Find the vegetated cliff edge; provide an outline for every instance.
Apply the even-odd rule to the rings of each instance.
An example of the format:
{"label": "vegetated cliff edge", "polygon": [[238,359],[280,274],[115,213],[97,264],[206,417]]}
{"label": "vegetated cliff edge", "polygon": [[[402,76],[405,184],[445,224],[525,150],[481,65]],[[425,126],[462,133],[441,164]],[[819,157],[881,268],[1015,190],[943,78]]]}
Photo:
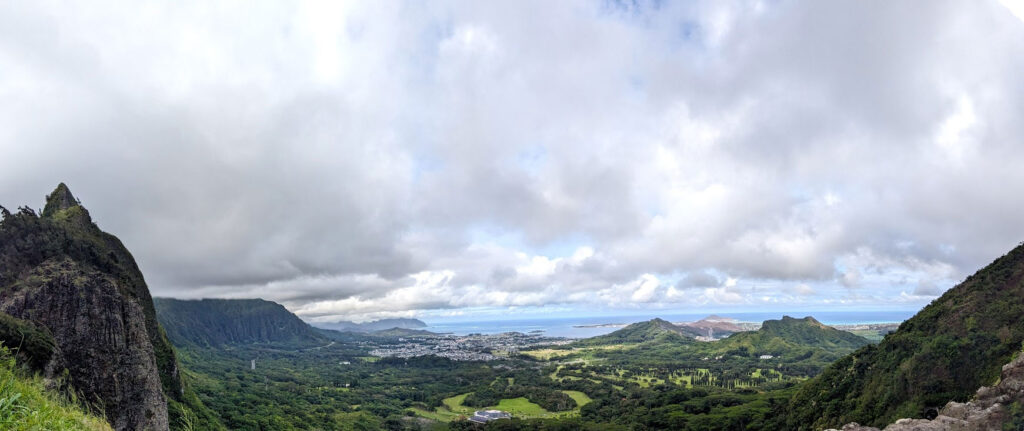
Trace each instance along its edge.
{"label": "vegetated cliff edge", "polygon": [[[16,213],[0,208],[0,312],[30,322],[52,338],[53,348],[49,354],[32,353],[33,360],[45,362],[40,370],[49,376],[59,377],[67,369],[67,381],[82,399],[100,407],[116,430],[164,430],[180,425],[183,417],[208,429],[224,429],[183,383],[174,351],[157,321],[149,290],[132,256],[117,238],[100,230],[64,184],[60,184],[49,196],[41,216],[25,206]],[[19,340],[5,340],[16,346]]]}
{"label": "vegetated cliff edge", "polygon": [[307,344],[323,344],[328,342],[327,338],[314,331],[314,329],[279,304],[261,299],[216,299],[184,300],[165,298],[154,298],[158,320],[165,329],[171,341],[178,346],[214,347],[233,344],[272,343]]}
{"label": "vegetated cliff edge", "polygon": [[935,300],[876,345],[869,345],[833,363],[820,375],[804,384],[784,412],[775,415],[780,429],[806,430],[833,427],[852,422],[882,427],[898,418],[919,418],[951,401],[966,401],[979,386],[991,384],[998,378],[1001,368],[1021,346],[1024,336],[1024,259],[1024,244],[999,258]]}
{"label": "vegetated cliff edge", "polygon": [[[885,427],[885,431],[964,431],[1019,430],[1024,429],[1024,356],[1020,356],[1002,367],[999,382],[993,386],[985,386],[978,389],[973,400],[966,403],[951,401],[940,410],[934,412],[936,417],[929,419],[901,419]],[[855,422],[842,427],[841,431],[879,431],[878,428],[862,426]]]}

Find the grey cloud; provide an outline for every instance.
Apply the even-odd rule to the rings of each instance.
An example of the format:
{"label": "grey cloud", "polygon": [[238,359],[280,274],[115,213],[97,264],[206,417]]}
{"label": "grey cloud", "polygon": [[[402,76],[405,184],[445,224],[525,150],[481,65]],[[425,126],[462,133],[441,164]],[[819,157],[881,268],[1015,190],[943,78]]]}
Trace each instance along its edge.
{"label": "grey cloud", "polygon": [[720,287],[723,281],[715,275],[707,271],[697,271],[693,272],[689,272],[676,283],[676,287],[681,289],[698,288]]}
{"label": "grey cloud", "polygon": [[938,296],[944,291],[932,281],[923,280],[918,283],[913,292],[913,295],[924,296]]}
{"label": "grey cloud", "polygon": [[[746,293],[722,288],[714,272],[824,294],[855,285],[882,302],[901,293],[885,280],[926,279],[942,283],[961,278],[1019,243],[1024,234],[1016,191],[1023,185],[1020,112],[1024,112],[1024,24],[995,2],[863,3],[853,2],[726,2],[656,3],[628,6],[573,1],[565,2],[328,4],[322,11],[303,4],[207,8],[205,4],[155,5],[156,14],[140,14],[131,3],[50,6],[39,2],[0,5],[0,116],[8,126],[0,134],[0,204],[36,206],[57,181],[67,181],[103,228],[120,236],[136,256],[156,294],[176,296],[266,296],[313,315],[395,313],[427,309],[569,302],[601,293],[669,301],[665,289],[641,281],[685,273],[675,288],[712,287],[704,299],[729,304],[750,303]],[[593,255],[573,261],[572,250],[587,246]],[[529,269],[536,256],[553,267]],[[396,291],[422,298],[395,301]],[[757,294],[788,294],[783,287]]]}

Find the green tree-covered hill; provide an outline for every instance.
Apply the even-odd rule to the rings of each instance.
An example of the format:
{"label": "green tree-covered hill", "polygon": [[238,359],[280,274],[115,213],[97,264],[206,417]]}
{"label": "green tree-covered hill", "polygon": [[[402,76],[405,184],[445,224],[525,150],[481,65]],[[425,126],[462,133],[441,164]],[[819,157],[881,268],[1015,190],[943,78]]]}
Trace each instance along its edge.
{"label": "green tree-covered hill", "polygon": [[832,364],[821,375],[806,383],[792,400],[787,412],[776,417],[784,417],[786,423],[779,424],[780,429],[816,429],[853,422],[882,426],[900,417],[922,417],[929,408],[939,407],[951,400],[966,401],[979,386],[994,384],[1001,368],[1022,345],[1024,333],[1024,244],[996,260],[938,298],[900,326],[896,332],[888,334],[878,345],[868,345]]}
{"label": "green tree-covered hill", "polygon": [[634,323],[608,334],[585,339],[578,342],[580,346],[589,346],[619,344],[628,344],[654,342],[693,343],[692,335],[680,327],[660,318],[656,318],[648,321]]}
{"label": "green tree-covered hill", "polygon": [[808,316],[801,319],[785,316],[779,320],[768,320],[764,322],[759,330],[737,333],[717,342],[718,349],[732,349],[745,346],[766,354],[781,354],[797,346],[821,348],[831,351],[846,349],[852,350],[868,344],[868,340],[857,335],[830,327],[822,324],[812,317]]}

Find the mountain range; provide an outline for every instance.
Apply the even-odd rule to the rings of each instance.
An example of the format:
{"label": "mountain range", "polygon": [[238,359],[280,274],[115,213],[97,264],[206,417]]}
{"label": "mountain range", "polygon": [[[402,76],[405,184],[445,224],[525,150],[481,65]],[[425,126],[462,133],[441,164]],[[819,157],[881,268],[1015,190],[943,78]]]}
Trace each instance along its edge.
{"label": "mountain range", "polygon": [[417,329],[427,327],[427,324],[417,319],[405,318],[389,318],[360,323],[345,321],[313,323],[313,326],[324,329],[328,329],[340,331],[359,332],[373,332],[392,329],[396,328],[401,329]]}
{"label": "mountain range", "polygon": [[[306,352],[350,338],[373,339],[362,333],[399,337],[428,332],[417,330],[427,325],[417,319],[386,319],[367,323],[333,322],[313,328],[279,304],[261,299],[224,300],[220,299],[186,300],[153,297],[133,257],[117,238],[101,230],[66,185],[60,184],[48,197],[41,213],[24,206],[14,213],[0,206],[0,341],[12,351],[18,365],[41,375],[55,388],[95,403],[95,408],[116,430],[227,429],[190,388],[189,373],[180,366],[174,346],[227,350],[239,345],[317,347]],[[1000,424],[1024,424],[1024,360],[1020,359],[1024,331],[1024,245],[1018,246],[943,294],[875,345],[862,337],[821,324],[812,317],[767,320],[753,332],[725,319],[711,318],[681,326],[662,319],[634,323],[612,333],[575,342],[569,349],[634,344],[633,350],[605,349],[600,360],[618,365],[631,361],[672,359],[685,355],[713,366],[721,356],[767,370],[780,356],[790,361],[787,373],[810,370],[797,378],[816,376],[782,389],[781,396],[758,407],[767,413],[758,429],[814,430],[844,426],[848,430],[870,430],[896,421],[892,429],[991,429]],[[709,343],[695,340],[710,330],[730,336]],[[815,358],[819,366],[792,367],[807,358]],[[285,385],[292,393],[313,396],[296,386]],[[339,397],[348,392],[341,389],[330,392]],[[229,367],[245,367],[228,361]]]}
{"label": "mountain range", "polygon": [[326,339],[306,323],[277,303],[260,299],[217,299],[183,300],[167,298],[155,298],[156,316],[165,329],[172,343],[178,346],[216,347],[233,344],[282,343],[301,345],[324,344]]}

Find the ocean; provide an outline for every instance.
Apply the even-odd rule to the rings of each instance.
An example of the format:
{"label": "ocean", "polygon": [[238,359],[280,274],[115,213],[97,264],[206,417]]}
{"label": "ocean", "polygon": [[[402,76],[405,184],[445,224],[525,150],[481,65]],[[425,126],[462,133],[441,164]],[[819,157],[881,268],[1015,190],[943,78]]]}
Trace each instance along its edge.
{"label": "ocean", "polygon": [[658,317],[674,322],[696,321],[713,314],[746,322],[760,322],[771,319],[779,319],[784,315],[796,317],[812,316],[824,324],[833,325],[876,323],[894,323],[901,322],[914,315],[916,311],[807,311],[803,312],[760,312],[661,314],[646,316],[642,315],[583,317],[546,318],[477,321],[427,321],[428,327],[422,329],[434,332],[464,335],[473,333],[488,334],[507,332],[522,332],[541,331],[542,335],[560,337],[583,338],[606,334],[621,328],[619,327],[576,327],[583,325],[626,324],[649,320]]}

